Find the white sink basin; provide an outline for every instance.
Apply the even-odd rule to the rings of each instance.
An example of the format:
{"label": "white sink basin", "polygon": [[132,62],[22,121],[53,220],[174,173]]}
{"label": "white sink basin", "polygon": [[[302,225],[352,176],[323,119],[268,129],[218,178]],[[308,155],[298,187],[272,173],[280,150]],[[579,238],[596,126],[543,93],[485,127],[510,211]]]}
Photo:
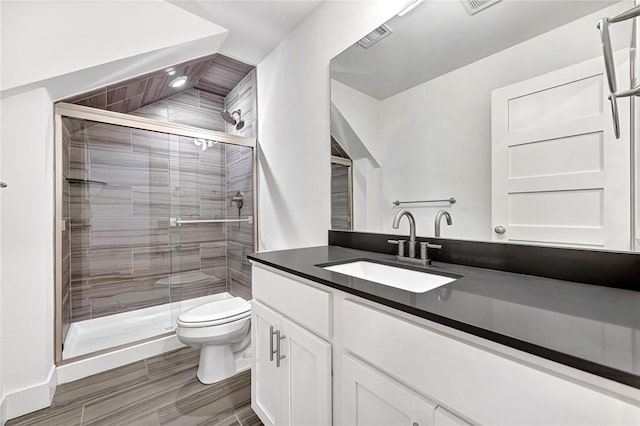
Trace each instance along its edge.
{"label": "white sink basin", "polygon": [[359,278],[375,282],[381,284],[417,293],[422,293],[452,282],[456,280],[455,278],[419,271],[397,267],[366,261],[356,261],[352,262],[323,267],[324,269]]}

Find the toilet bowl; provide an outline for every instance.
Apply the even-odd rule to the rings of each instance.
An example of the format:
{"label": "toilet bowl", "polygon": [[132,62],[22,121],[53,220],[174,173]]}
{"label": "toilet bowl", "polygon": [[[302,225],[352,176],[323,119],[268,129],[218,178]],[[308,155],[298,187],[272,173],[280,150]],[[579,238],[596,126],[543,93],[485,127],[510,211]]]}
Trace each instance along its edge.
{"label": "toilet bowl", "polygon": [[197,376],[200,381],[205,384],[212,384],[232,376],[249,367],[251,351],[250,344],[250,323],[251,307],[250,303],[239,297],[233,297],[203,304],[182,313],[178,316],[176,333],[179,340],[185,344],[201,350]]}

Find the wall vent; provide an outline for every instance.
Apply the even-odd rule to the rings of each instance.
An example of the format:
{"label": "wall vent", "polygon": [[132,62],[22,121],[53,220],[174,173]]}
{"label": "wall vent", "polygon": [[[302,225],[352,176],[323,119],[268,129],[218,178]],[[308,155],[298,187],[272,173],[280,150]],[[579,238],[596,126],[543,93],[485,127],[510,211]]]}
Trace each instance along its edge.
{"label": "wall vent", "polygon": [[461,0],[462,4],[470,15],[473,15],[497,3],[502,0]]}
{"label": "wall vent", "polygon": [[366,49],[370,47],[374,44],[393,33],[393,30],[389,27],[384,24],[374,30],[361,39],[358,43],[361,46]]}

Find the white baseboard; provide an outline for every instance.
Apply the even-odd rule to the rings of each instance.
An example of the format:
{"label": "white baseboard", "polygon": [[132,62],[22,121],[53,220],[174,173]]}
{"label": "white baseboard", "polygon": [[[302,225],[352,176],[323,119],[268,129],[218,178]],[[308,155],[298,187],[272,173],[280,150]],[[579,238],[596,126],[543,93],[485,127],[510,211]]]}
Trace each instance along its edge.
{"label": "white baseboard", "polygon": [[131,363],[184,347],[185,345],[180,342],[174,334],[151,341],[128,347],[115,351],[60,366],[57,369],[57,383],[62,384],[77,380]]}
{"label": "white baseboard", "polygon": [[57,383],[56,368],[52,366],[47,378],[44,382],[5,394],[0,413],[2,416],[3,422],[18,417],[50,406],[54,395]]}

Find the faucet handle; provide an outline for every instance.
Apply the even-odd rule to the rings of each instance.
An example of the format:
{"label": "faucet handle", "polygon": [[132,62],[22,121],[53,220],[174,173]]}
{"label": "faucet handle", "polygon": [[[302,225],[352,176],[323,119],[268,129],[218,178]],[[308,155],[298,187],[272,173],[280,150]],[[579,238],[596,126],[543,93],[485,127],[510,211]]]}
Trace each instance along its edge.
{"label": "faucet handle", "polygon": [[406,240],[388,240],[388,243],[396,245],[398,245],[398,251],[397,255],[400,256],[404,256],[405,250],[405,246]]}
{"label": "faucet handle", "polygon": [[420,258],[423,260],[429,261],[428,252],[428,248],[437,249],[441,249],[443,245],[437,244],[432,244],[428,242],[420,242]]}

